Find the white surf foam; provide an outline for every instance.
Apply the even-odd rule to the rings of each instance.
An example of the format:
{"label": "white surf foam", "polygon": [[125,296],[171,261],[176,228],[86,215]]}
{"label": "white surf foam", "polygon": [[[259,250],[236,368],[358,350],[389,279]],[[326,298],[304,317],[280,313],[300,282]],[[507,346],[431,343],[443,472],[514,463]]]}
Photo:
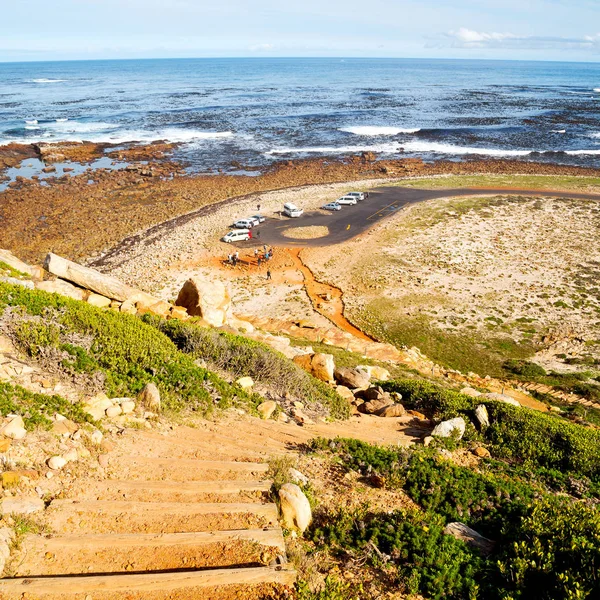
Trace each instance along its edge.
{"label": "white surf foam", "polygon": [[442,143],[418,141],[410,141],[402,143],[393,143],[373,145],[332,147],[281,148],[270,150],[267,155],[294,153],[334,154],[339,153],[346,153],[369,152],[389,154],[396,154],[401,153],[401,149],[410,153],[428,153],[462,155],[475,154],[493,156],[528,156],[532,151],[525,150],[510,150],[456,146]]}
{"label": "white surf foam", "polygon": [[551,130],[551,133],[565,134],[566,132],[566,130],[564,129],[560,130]]}
{"label": "white surf foam", "polygon": [[31,120],[27,120],[25,121],[26,125],[37,125],[38,123],[39,122],[35,119]]}
{"label": "white surf foam", "polygon": [[388,136],[402,134],[402,133],[411,134],[419,132],[421,128],[403,128],[388,126],[354,126],[350,127],[339,128],[340,131],[363,136]]}
{"label": "white surf foam", "polygon": [[566,151],[566,154],[575,156],[586,155],[600,155],[600,149],[584,149],[582,150],[578,150]]}
{"label": "white surf foam", "polygon": [[232,131],[214,132],[173,128],[165,128],[153,131],[129,129],[123,129],[121,125],[101,122],[79,122],[66,119],[58,119],[54,121],[35,126],[25,126],[27,130],[40,130],[36,138],[32,135],[24,139],[1,140],[0,145],[5,145],[9,143],[33,143],[37,141],[52,142],[77,142],[88,141],[98,143],[107,143],[118,144],[131,142],[146,143],[162,140],[173,143],[199,143],[203,141],[216,140],[232,137],[234,135]]}
{"label": "white surf foam", "polygon": [[594,88],[593,91],[599,93],[600,93],[600,88]]}
{"label": "white surf foam", "polygon": [[33,83],[52,83],[65,82],[68,80],[62,79],[57,79],[41,78],[37,78],[39,79],[36,79],[28,80]]}

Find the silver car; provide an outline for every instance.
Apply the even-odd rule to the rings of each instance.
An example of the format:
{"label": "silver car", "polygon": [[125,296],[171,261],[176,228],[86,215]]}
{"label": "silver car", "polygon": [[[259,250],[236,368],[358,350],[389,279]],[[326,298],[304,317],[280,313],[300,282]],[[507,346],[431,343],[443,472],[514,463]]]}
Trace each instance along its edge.
{"label": "silver car", "polygon": [[337,202],[330,202],[321,207],[323,208],[321,209],[332,211],[337,211],[342,209],[341,205]]}

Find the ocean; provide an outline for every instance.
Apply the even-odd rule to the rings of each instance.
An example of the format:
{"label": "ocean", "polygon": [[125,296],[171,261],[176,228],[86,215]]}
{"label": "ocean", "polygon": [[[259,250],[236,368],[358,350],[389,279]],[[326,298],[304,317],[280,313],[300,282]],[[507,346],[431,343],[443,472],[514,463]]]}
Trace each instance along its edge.
{"label": "ocean", "polygon": [[0,63],[0,144],[85,140],[118,144],[164,140],[183,143],[174,156],[187,162],[191,171],[210,172],[268,165],[274,160],[315,156],[324,157],[369,151],[388,157],[461,160],[480,155],[600,167],[600,63],[583,63],[402,59],[274,59],[192,59]]}

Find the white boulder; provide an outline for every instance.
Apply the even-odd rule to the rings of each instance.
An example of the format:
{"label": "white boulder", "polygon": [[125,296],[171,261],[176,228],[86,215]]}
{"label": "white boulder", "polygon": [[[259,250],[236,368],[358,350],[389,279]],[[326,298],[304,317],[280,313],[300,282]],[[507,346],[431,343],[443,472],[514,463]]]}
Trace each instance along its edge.
{"label": "white boulder", "polygon": [[435,437],[442,437],[446,438],[456,436],[461,439],[465,432],[466,423],[462,417],[457,417],[440,423],[432,431],[431,435]]}
{"label": "white boulder", "polygon": [[309,525],[312,519],[312,513],[309,501],[298,485],[291,483],[286,483],[280,488],[279,493],[280,503],[283,521],[289,528],[297,527],[303,533]]}

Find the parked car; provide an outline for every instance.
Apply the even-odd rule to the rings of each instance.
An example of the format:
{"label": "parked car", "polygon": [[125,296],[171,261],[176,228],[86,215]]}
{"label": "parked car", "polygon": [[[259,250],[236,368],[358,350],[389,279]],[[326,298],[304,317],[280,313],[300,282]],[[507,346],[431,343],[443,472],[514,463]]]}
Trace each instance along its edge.
{"label": "parked car", "polygon": [[356,205],[357,203],[357,199],[351,196],[344,196],[340,198],[336,201],[336,202],[341,205]]}
{"label": "parked car", "polygon": [[249,229],[253,227],[254,225],[254,221],[250,219],[243,219],[236,221],[233,225],[234,228],[243,229]]}
{"label": "parked car", "polygon": [[365,199],[365,194],[366,193],[353,191],[354,192],[349,192],[344,195],[351,197],[355,197],[358,201],[361,201]]}
{"label": "parked car", "polygon": [[246,241],[252,238],[252,232],[248,229],[238,229],[230,231],[221,238],[222,242],[229,243],[240,241]]}
{"label": "parked car", "polygon": [[323,208],[322,209],[333,211],[337,211],[341,210],[342,206],[337,202],[330,202],[321,207]]}
{"label": "parked car", "polygon": [[259,214],[256,215],[252,215],[250,218],[249,216],[249,220],[251,220],[257,225],[262,223],[265,222],[266,219],[267,218]]}
{"label": "parked car", "polygon": [[291,203],[286,203],[285,205],[284,203],[283,214],[285,215],[292,218],[296,217],[300,217],[303,213],[303,209],[298,208],[298,207]]}

